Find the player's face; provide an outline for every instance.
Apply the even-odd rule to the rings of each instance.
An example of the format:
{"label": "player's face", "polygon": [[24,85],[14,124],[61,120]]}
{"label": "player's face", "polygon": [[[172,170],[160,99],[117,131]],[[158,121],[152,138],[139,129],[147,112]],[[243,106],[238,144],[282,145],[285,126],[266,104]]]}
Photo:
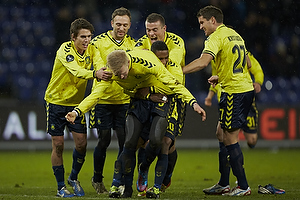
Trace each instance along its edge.
{"label": "player's face", "polygon": [[168,50],[164,50],[162,51],[156,51],[155,54],[164,65],[165,66],[166,66],[169,60],[169,54]]}
{"label": "player's face", "polygon": [[76,49],[79,52],[77,53],[83,54],[86,49],[87,51],[87,49],[92,37],[92,34],[90,30],[86,29],[81,29],[78,34],[77,37],[73,37],[72,35],[72,40],[74,41],[74,45]]}
{"label": "player's face", "polygon": [[129,60],[128,63],[122,66],[117,73],[118,74],[114,74],[117,76],[121,79],[126,79],[128,77],[129,67]]}
{"label": "player's face", "polygon": [[151,44],[156,41],[164,41],[166,28],[166,25],[162,26],[160,22],[161,21],[153,22],[155,23],[150,23],[146,21],[145,25],[146,27],[146,33],[149,38],[150,38]]}
{"label": "player's face", "polygon": [[198,16],[198,21],[200,25],[200,29],[204,31],[206,36],[208,36],[214,32],[214,28],[213,26],[212,19],[208,20],[204,18],[202,17],[204,16],[200,16],[199,18]]}
{"label": "player's face", "polygon": [[112,34],[113,38],[117,40],[122,40],[124,38],[128,31],[131,25],[130,19],[127,15],[121,16],[117,15],[111,22],[111,25],[113,29]]}

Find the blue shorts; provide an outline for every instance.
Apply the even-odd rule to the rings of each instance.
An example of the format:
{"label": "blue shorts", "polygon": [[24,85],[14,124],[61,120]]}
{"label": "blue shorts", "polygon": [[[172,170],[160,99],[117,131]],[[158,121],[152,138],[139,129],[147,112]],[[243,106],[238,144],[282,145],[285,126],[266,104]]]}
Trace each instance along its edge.
{"label": "blue shorts", "polygon": [[230,130],[242,128],[244,124],[246,121],[254,96],[254,90],[251,91],[243,93],[241,93],[227,94],[229,93],[222,92],[219,104],[219,119],[221,126],[222,129]]}
{"label": "blue shorts", "polygon": [[177,131],[176,131],[178,136],[181,136],[182,134],[183,129],[184,125],[184,123],[186,115],[186,102],[184,102],[181,98],[177,98],[177,111],[178,115],[177,120]]}
{"label": "blue shorts", "polygon": [[127,113],[129,106],[129,104],[97,104],[90,112],[89,124],[89,128],[96,128],[101,130],[105,130],[113,128],[113,129],[120,128],[124,128],[125,126],[126,119]]}
{"label": "blue shorts", "polygon": [[[171,104],[170,105],[170,101],[166,102],[168,103],[157,103],[147,100],[136,99],[132,99],[128,112],[128,114],[134,114],[141,123],[143,124],[147,122],[152,120],[152,117],[157,115],[163,117],[167,117],[169,113]],[[170,100],[171,98],[169,95],[168,98]]]}
{"label": "blue shorts", "polygon": [[[174,141],[177,136],[182,134],[183,125],[186,113],[186,103],[182,101],[183,100],[176,97],[178,96],[171,96],[173,97],[168,97],[168,101],[170,104],[169,114],[167,115],[167,119],[168,123],[167,130],[164,136],[168,137]],[[152,120],[152,118],[150,118],[150,122],[146,122],[143,127],[142,133],[141,134],[141,138],[145,141],[147,141],[149,136],[150,129]]]}
{"label": "blue shorts", "polygon": [[47,133],[48,133],[52,136],[64,136],[64,130],[66,125],[70,132],[82,133],[85,134],[87,133],[87,129],[86,125],[85,116],[79,117],[79,116],[74,120],[75,124],[72,124],[67,121],[65,117],[66,114],[74,109],[74,106],[64,106],[53,104],[46,102],[47,123]]}
{"label": "blue shorts", "polygon": [[256,105],[255,97],[254,96],[253,100],[250,110],[247,117],[247,122],[243,125],[242,130],[247,133],[255,133],[253,134],[257,133],[258,125],[258,111]]}
{"label": "blue shorts", "polygon": [[162,117],[166,117],[168,119],[170,116],[171,111],[174,105],[173,98],[174,100],[174,96],[172,95],[173,96],[168,96],[168,102],[166,103],[157,103],[147,100],[136,99],[132,99],[129,110],[128,109],[128,114],[132,114],[136,116],[139,121],[143,124],[143,128],[141,133],[140,136],[146,142],[149,138],[150,127],[151,127],[153,117],[157,115]]}
{"label": "blue shorts", "polygon": [[172,100],[172,105],[170,110],[170,114],[167,119],[168,121],[168,125],[167,130],[165,134],[166,137],[168,137],[174,141],[175,139],[178,135],[181,136],[182,134],[183,127],[186,114],[186,104],[180,97],[179,99],[177,95]]}

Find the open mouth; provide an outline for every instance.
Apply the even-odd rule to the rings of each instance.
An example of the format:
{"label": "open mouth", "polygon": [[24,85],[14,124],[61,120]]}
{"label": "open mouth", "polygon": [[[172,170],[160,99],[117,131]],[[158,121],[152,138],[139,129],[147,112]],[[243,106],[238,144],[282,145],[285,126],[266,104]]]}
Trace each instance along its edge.
{"label": "open mouth", "polygon": [[153,43],[153,42],[157,41],[157,37],[155,38],[150,38],[151,42]]}
{"label": "open mouth", "polygon": [[83,48],[87,48],[88,46],[88,44],[83,44]]}

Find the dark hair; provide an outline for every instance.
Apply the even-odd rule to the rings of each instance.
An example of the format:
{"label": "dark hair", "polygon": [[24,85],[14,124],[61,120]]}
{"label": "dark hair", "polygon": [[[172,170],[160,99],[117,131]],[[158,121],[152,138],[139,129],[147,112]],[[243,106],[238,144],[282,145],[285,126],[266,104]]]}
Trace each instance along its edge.
{"label": "dark hair", "polygon": [[70,30],[70,36],[72,40],[72,35],[73,33],[73,37],[77,37],[80,30],[82,29],[86,29],[90,30],[92,34],[93,34],[95,30],[94,29],[93,25],[85,19],[83,18],[79,18],[75,20],[71,23]]}
{"label": "dark hair", "polygon": [[115,10],[114,11],[112,14],[112,19],[113,21],[115,17],[118,16],[122,16],[127,15],[129,18],[131,22],[131,14],[129,10],[123,7],[121,7]]}
{"label": "dark hair", "polygon": [[154,54],[156,51],[163,51],[168,50],[168,48],[165,42],[161,41],[155,41],[151,46],[151,50]]}
{"label": "dark hair", "polygon": [[164,17],[160,14],[156,13],[151,13],[146,19],[147,22],[152,23],[159,21],[160,21],[161,25],[163,26],[165,25],[165,21]]}
{"label": "dark hair", "polygon": [[210,5],[200,9],[197,14],[197,18],[201,16],[207,20],[211,19],[211,17],[214,17],[216,19],[217,23],[223,23],[223,14],[222,10],[214,6]]}

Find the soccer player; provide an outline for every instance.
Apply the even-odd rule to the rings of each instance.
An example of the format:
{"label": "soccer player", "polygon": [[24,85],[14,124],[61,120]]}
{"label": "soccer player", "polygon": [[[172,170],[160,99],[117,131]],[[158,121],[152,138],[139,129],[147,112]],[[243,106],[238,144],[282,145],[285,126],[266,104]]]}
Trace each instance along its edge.
{"label": "soccer player", "polygon": [[182,67],[185,66],[185,55],[186,53],[184,41],[181,37],[173,33],[165,31],[167,30],[167,26],[166,26],[164,17],[160,14],[156,13],[151,13],[151,14],[147,16],[145,23],[146,30],[146,34],[137,41],[136,46],[137,48],[150,50],[153,43],[153,42],[158,41],[164,41],[168,47],[169,51],[169,56],[172,61],[181,65]]}
{"label": "soccer player", "polygon": [[[98,103],[90,112],[90,128],[97,128],[98,136],[98,143],[94,150],[94,174],[92,180],[92,185],[98,194],[103,193],[107,191],[103,183],[103,170],[106,157],[106,151],[111,141],[111,129],[113,129],[118,138],[119,150],[118,156],[123,149],[125,138],[125,126],[126,114],[129,106],[130,96],[124,93],[122,87],[115,82],[111,82],[110,91],[100,97]],[[109,53],[116,49],[122,49],[126,51],[133,49],[136,41],[131,37],[127,33],[131,25],[131,14],[129,10],[123,7],[114,10],[112,14],[111,23],[112,29],[95,37],[91,42],[92,44],[96,46],[100,53],[102,60],[106,63],[106,58]],[[95,87],[97,80],[93,82]],[[107,73],[111,73],[109,70]],[[106,77],[110,78],[111,76]]]}
{"label": "soccer player", "polygon": [[103,74],[103,69],[97,70],[91,70],[92,63],[95,67],[102,65],[102,61],[99,56],[98,52],[95,47],[89,44],[94,31],[93,25],[83,18],[79,18],[72,22],[70,28],[70,33],[71,41],[66,42],[61,45],[57,52],[50,81],[46,90],[45,95],[47,118],[47,133],[51,135],[52,143],[52,148],[51,161],[54,174],[56,178],[58,187],[57,196],[64,197],[70,197],[75,196],[66,189],[64,178],[64,166],[63,161],[64,139],[64,129],[66,125],[69,131],[71,132],[75,143],[75,147],[73,151],[73,159],[72,170],[68,179],[68,182],[72,187],[76,196],[84,196],[84,192],[77,178],[85,159],[87,142],[85,117],[81,116],[76,120],[74,124],[69,124],[64,116],[82,101],[84,97],[88,79],[101,78]]}
{"label": "soccer player", "polygon": [[[247,143],[250,148],[254,148],[257,142],[257,138],[258,138],[257,134],[258,122],[258,112],[257,110],[255,98],[254,97],[253,102],[250,111],[248,114],[247,119],[247,123],[242,127],[243,133],[247,142]],[[251,68],[249,68],[249,71],[251,75],[252,75],[254,80],[253,84],[254,88],[256,94],[260,92],[261,90],[261,85],[263,84],[264,78],[264,74],[260,64],[250,52],[248,52],[248,55],[251,62]],[[210,86],[210,88],[206,98],[205,99],[205,105],[207,106],[211,106],[212,104],[212,99],[215,94],[217,94],[218,101],[219,101],[221,93],[221,89],[220,85],[216,85],[216,87],[214,87]],[[222,137],[223,132],[219,133],[217,131],[217,137],[219,140],[219,142],[224,142],[222,141],[223,135]],[[212,70],[212,75],[216,75],[215,69],[215,65],[213,61],[211,62]]]}
{"label": "soccer player", "polygon": [[[113,181],[109,196],[115,198],[120,197],[119,187],[121,178],[119,177],[124,175],[125,181],[125,190],[122,197],[131,197],[132,193],[132,188],[133,176],[135,165],[135,153],[138,141],[143,126],[152,116],[152,120],[149,137],[149,144],[154,146],[154,149],[160,150],[161,142],[167,127],[167,122],[166,117],[171,106],[169,101],[164,100],[165,95],[161,95],[161,102],[155,104],[150,100],[151,96],[149,93],[144,100],[133,98],[131,104],[126,120],[126,137],[123,151],[118,158],[115,164],[115,172]],[[151,80],[157,79],[165,90],[164,94],[169,95],[173,95],[177,94],[182,95],[183,100],[193,107],[194,110],[201,115],[203,122],[206,118],[205,111],[200,107],[191,93],[181,84],[175,78],[165,67],[161,62],[151,51],[137,50],[126,52],[123,50],[116,50],[109,54],[107,58],[107,67],[112,70],[114,75],[111,80],[117,82],[129,94],[134,95],[137,89],[152,86]],[[67,120],[73,122],[78,114],[79,116],[88,111],[103,93],[110,91],[109,85],[109,81],[102,81],[97,84],[97,88],[87,97],[82,101],[74,111],[70,112],[66,115]]]}
{"label": "soccer player", "polygon": [[[145,49],[150,50],[152,45],[155,41],[163,41],[167,45],[169,52],[169,57],[173,62],[179,64],[182,68],[185,64],[185,55],[186,53],[184,41],[181,37],[171,32],[167,32],[167,28],[164,17],[160,14],[156,13],[152,13],[147,16],[145,23],[146,31],[146,35],[145,35],[137,41],[136,48]],[[163,182],[162,188],[163,192],[169,185],[170,187],[172,173],[176,163],[177,159],[177,151],[174,144],[171,149],[168,156],[168,166],[167,173]],[[186,104],[182,101],[178,100],[178,122],[178,134],[181,135],[184,123],[186,111]],[[139,176],[137,183],[137,187],[141,189],[146,186],[143,184],[147,183],[147,180],[142,178],[147,176]],[[141,163],[141,158],[145,157],[145,149],[143,148],[139,148],[138,155],[138,163]],[[183,85],[185,81],[185,77],[183,75]],[[144,190],[140,192],[144,193]],[[169,146],[172,144],[168,144]]]}
{"label": "soccer player", "polygon": [[[244,161],[243,155],[238,140],[238,135],[240,130],[246,121],[254,96],[254,90],[252,81],[247,68],[251,66],[244,41],[238,33],[232,29],[227,27],[223,23],[223,15],[222,10],[214,6],[207,6],[199,10],[197,16],[200,27],[208,38],[206,39],[204,48],[200,57],[196,59],[183,68],[184,74],[195,72],[204,68],[213,60],[215,61],[217,75],[211,76],[207,81],[214,86],[220,84],[222,91],[219,104],[219,121],[218,128],[222,128],[223,132],[223,142],[224,144],[222,153],[228,154],[229,162],[233,172],[237,179],[238,185],[231,190],[230,189],[228,176],[225,174],[228,172],[221,163],[220,171],[221,175],[220,182],[214,186],[216,190],[220,190],[223,193],[230,196],[236,196],[251,195],[251,190],[247,181],[243,165]],[[221,162],[227,164],[226,160]]]}
{"label": "soccer player", "polygon": [[[156,157],[156,155],[146,155],[147,159],[143,159],[140,166],[139,175],[137,183],[138,195],[141,196],[145,195],[149,198],[158,198],[161,190],[165,190],[170,184],[171,180],[171,176],[177,159],[173,162],[174,159],[168,162],[168,153],[170,156],[177,155],[177,152],[174,153],[175,149],[175,138],[182,133],[179,130],[182,123],[180,119],[184,118],[177,114],[180,113],[184,113],[180,111],[185,108],[180,105],[185,105],[181,98],[176,96],[173,98],[169,99],[174,105],[170,115],[168,115],[168,123],[167,130],[164,135],[162,143],[162,147],[159,154],[155,169],[155,181],[154,187],[147,191],[148,180],[148,171],[149,167]],[[169,57],[169,51],[167,45],[162,41],[156,41],[151,45],[151,50],[160,60],[172,75],[182,84],[183,82],[183,75],[181,66],[173,62]],[[153,92],[159,91],[158,84],[154,83],[152,87],[140,90],[142,94],[141,96],[147,96],[150,90],[151,96],[154,96]],[[146,147],[147,149],[151,148],[148,144]],[[151,150],[147,150],[150,152],[156,152]],[[168,182],[164,185],[163,181]],[[149,129],[143,131],[149,132]],[[167,170],[168,172],[167,176],[166,174]]]}

